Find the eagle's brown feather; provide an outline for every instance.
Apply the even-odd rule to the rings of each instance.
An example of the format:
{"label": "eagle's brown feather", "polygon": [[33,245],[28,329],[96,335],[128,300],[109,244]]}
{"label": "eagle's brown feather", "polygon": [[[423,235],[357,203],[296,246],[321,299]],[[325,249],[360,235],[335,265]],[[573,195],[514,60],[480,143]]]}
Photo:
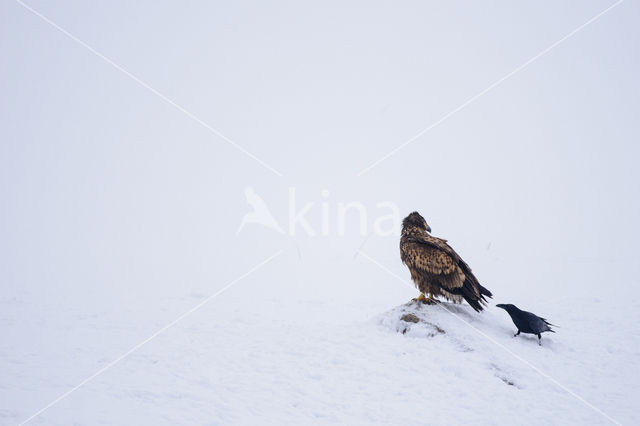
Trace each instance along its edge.
{"label": "eagle's brown feather", "polygon": [[480,285],[470,268],[448,244],[446,240],[434,237],[427,232],[428,226],[423,218],[415,211],[404,220],[400,244],[401,258],[403,263],[407,265],[411,273],[411,277],[421,293],[444,297],[449,300],[460,303],[464,298],[476,311],[482,310],[482,304],[487,302],[483,296],[491,296],[491,292]]}

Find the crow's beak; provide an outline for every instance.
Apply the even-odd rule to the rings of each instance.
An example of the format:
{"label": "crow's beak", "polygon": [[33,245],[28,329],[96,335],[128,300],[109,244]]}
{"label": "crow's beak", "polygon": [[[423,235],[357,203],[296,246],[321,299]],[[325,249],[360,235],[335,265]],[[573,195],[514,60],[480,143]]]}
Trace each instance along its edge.
{"label": "crow's beak", "polygon": [[506,308],[506,305],[502,304],[497,304],[496,307],[504,309]]}

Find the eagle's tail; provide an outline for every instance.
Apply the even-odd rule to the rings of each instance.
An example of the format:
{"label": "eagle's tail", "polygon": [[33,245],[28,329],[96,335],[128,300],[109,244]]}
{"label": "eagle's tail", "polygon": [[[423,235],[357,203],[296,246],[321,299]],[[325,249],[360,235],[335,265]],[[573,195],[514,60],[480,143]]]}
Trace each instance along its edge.
{"label": "eagle's tail", "polygon": [[[464,282],[462,287],[457,288],[451,291],[453,294],[457,294],[463,297],[472,308],[477,312],[482,311],[487,302],[484,296],[492,297],[492,293],[488,290],[477,283],[477,281],[473,282],[467,278]],[[477,287],[477,290],[473,289]]]}
{"label": "eagle's tail", "polygon": [[492,297],[492,295],[491,291],[490,291],[484,287],[482,285],[478,284],[479,291],[481,295],[486,296],[490,298]]}
{"label": "eagle's tail", "polygon": [[[467,302],[471,305],[473,309],[479,312],[483,310],[487,303],[485,296],[491,298],[493,293],[478,283],[476,279],[474,283],[465,281],[463,288],[463,296]],[[468,290],[472,290],[474,284],[476,285],[480,296],[475,295],[473,291],[469,291],[465,292],[464,289],[468,286]]]}

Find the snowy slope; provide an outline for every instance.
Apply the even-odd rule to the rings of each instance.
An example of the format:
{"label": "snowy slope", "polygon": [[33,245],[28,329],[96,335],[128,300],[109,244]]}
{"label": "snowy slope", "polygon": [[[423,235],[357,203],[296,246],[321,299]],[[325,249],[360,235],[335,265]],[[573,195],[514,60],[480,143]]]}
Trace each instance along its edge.
{"label": "snowy slope", "polygon": [[[621,423],[632,424],[638,421],[635,405],[640,338],[636,330],[613,329],[597,319],[566,314],[563,300],[547,304],[543,313],[561,325],[557,334],[544,334],[542,348],[534,336],[512,337],[514,328],[505,312],[492,306],[479,315],[465,305],[428,306],[409,302],[376,315],[371,313],[385,302],[365,303],[348,289],[342,302],[325,293],[310,297],[300,294],[289,284],[276,284],[266,292],[257,287],[262,280],[255,279],[218,297],[33,420],[33,424],[177,424],[432,424],[459,423],[520,424],[613,424],[599,409]],[[0,398],[5,403],[1,424],[16,424],[112,360],[123,352],[164,323],[158,318],[173,318],[205,298],[197,294],[165,302],[180,309],[157,316],[157,324],[127,321],[133,312],[121,312],[119,321],[105,312],[83,318],[71,313],[67,323],[49,323],[47,319],[61,318],[54,305],[42,305],[22,330],[56,336],[57,343],[36,348],[5,340],[1,351],[4,370]],[[395,301],[412,292],[392,279],[377,291]],[[3,301],[4,324],[13,309],[22,309],[18,301]],[[615,306],[601,306],[598,311],[629,315]],[[421,320],[414,324],[399,319],[410,312]],[[585,307],[591,301],[575,298],[572,303]],[[351,268],[361,270],[372,266],[355,262]],[[106,344],[120,338],[119,345]]]}

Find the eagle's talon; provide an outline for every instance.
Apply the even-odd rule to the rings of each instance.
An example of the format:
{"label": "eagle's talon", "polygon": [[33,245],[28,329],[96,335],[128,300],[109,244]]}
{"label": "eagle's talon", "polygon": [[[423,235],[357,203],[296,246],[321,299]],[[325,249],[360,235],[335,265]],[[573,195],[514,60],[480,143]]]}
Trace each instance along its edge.
{"label": "eagle's talon", "polygon": [[413,298],[412,301],[415,302],[421,302],[425,303],[425,299],[426,301],[427,299],[423,293],[421,293],[417,298]]}
{"label": "eagle's talon", "polygon": [[423,304],[432,305],[439,303],[440,302],[431,295],[430,294],[427,298],[424,294],[421,293],[417,298],[413,298],[412,301],[415,302],[422,302]]}

